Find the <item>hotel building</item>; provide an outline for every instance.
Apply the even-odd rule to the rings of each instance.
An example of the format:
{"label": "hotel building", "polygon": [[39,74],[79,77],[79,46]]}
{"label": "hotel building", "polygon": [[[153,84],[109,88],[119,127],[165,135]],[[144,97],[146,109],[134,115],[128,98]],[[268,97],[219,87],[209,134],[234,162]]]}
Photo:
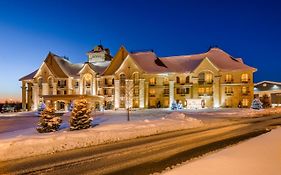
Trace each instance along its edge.
{"label": "hotel building", "polygon": [[87,62],[80,64],[74,64],[70,62],[68,58],[49,53],[39,68],[33,72],[21,78],[22,86],[22,101],[23,109],[30,110],[36,110],[42,102],[53,104],[57,110],[66,110],[75,99],[85,98],[90,101],[93,106],[98,107],[102,106],[106,109],[135,108],[170,108],[173,102],[181,103],[184,108],[202,107],[238,107],[238,105],[245,107],[250,107],[253,96],[254,83],[253,82],[253,73],[257,70],[245,64],[241,58],[234,58],[219,48],[210,48],[207,52],[199,54],[164,57],[158,57],[153,51],[133,52],[129,52],[126,48],[122,46],[113,58],[110,54],[109,49],[105,48],[101,45],[99,45],[87,53],[88,58]]}

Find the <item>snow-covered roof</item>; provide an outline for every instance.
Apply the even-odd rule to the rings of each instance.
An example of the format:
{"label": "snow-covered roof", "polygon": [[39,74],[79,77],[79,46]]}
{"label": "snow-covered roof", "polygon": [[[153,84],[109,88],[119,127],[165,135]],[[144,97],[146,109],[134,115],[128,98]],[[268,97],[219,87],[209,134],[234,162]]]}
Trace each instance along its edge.
{"label": "snow-covered roof", "polygon": [[30,80],[32,80],[34,76],[35,76],[38,71],[38,69],[33,72],[27,75],[20,78],[19,81]]}
{"label": "snow-covered roof", "polygon": [[255,86],[265,83],[272,84],[281,85],[281,82],[270,81],[264,80],[266,81],[260,81],[262,82],[255,83]]}

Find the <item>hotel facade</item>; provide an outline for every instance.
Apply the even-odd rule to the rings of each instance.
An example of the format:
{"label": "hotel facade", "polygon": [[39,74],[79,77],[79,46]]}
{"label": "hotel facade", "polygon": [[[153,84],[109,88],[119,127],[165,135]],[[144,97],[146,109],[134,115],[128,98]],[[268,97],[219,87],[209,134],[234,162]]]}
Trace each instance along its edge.
{"label": "hotel facade", "polygon": [[70,62],[68,58],[49,53],[39,68],[33,72],[21,78],[22,86],[22,104],[24,110],[37,110],[41,103],[48,103],[54,105],[57,110],[67,110],[74,101],[78,99],[85,98],[96,108],[103,107],[107,109],[136,108],[168,108],[172,106],[172,103],[180,103],[185,108],[196,108],[205,107],[209,108],[218,107],[250,107],[253,97],[253,91],[254,87],[253,78],[253,73],[257,70],[245,64],[241,58],[234,58],[219,48],[211,48],[205,53],[190,55],[163,57],[159,57],[152,51],[134,52],[130,52],[122,45],[114,57],[110,55],[109,49],[105,48],[101,45],[99,45],[87,53],[88,58],[87,62],[80,64],[74,64]]}

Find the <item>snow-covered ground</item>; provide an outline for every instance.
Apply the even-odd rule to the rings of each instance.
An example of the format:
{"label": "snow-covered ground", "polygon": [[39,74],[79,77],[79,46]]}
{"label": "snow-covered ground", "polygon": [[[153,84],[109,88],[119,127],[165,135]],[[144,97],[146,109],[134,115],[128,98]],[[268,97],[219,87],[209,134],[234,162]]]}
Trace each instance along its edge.
{"label": "snow-covered ground", "polygon": [[260,136],[243,142],[237,145],[232,146],[222,150],[218,152],[207,155],[200,159],[200,158],[185,163],[169,171],[163,173],[163,175],[281,175],[281,128],[279,128]]}
{"label": "snow-covered ground", "polygon": [[[167,132],[203,126],[211,123],[226,122],[228,118],[243,117],[257,117],[274,114],[281,114],[281,108],[275,108],[273,109],[254,110],[250,109],[212,109],[190,110],[182,110],[178,112],[174,112],[167,109],[159,109],[137,110],[131,112],[130,122],[127,122],[127,115],[126,111],[119,110],[117,111],[93,112],[92,114],[94,118],[92,125],[95,127],[79,131],[69,131],[69,121],[68,123],[70,112],[62,116],[63,122],[58,132],[52,133],[41,134],[36,131],[36,124],[39,118],[35,116],[35,113],[29,112],[2,114],[0,114],[0,161],[3,160],[23,157],[49,153],[65,150],[118,141]],[[9,128],[13,125],[13,129]]]}
{"label": "snow-covered ground", "polygon": [[115,121],[115,123],[108,122],[88,129],[77,131],[69,131],[68,129],[64,129],[58,132],[42,134],[38,134],[34,127],[21,132],[26,132],[25,134],[12,137],[2,137],[0,144],[0,161],[24,157],[37,155],[57,152],[60,151],[84,147],[123,140],[152,135],[160,133],[191,128],[198,127],[203,125],[202,121],[189,117],[182,113],[174,112],[163,117],[157,117],[149,116],[138,120],[133,118],[131,122],[119,122]]}

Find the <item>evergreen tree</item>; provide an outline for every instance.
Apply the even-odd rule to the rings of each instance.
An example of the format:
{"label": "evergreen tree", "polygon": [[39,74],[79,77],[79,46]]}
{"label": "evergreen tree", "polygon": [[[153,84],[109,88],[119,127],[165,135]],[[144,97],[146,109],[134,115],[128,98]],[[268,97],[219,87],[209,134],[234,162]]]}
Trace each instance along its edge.
{"label": "evergreen tree", "polygon": [[58,130],[60,126],[62,121],[60,117],[56,116],[55,115],[55,111],[53,107],[46,107],[40,114],[40,121],[39,119],[38,126],[40,126],[36,128],[39,133],[53,132]]}
{"label": "evergreen tree", "polygon": [[263,108],[270,108],[271,107],[271,103],[270,98],[268,95],[264,94],[261,99],[262,104]]}
{"label": "evergreen tree", "polygon": [[85,99],[83,99],[76,102],[75,103],[74,107],[71,113],[70,122],[70,130],[76,130],[85,129],[91,127],[92,116],[91,118],[90,116],[91,110],[89,106],[89,105]]}

